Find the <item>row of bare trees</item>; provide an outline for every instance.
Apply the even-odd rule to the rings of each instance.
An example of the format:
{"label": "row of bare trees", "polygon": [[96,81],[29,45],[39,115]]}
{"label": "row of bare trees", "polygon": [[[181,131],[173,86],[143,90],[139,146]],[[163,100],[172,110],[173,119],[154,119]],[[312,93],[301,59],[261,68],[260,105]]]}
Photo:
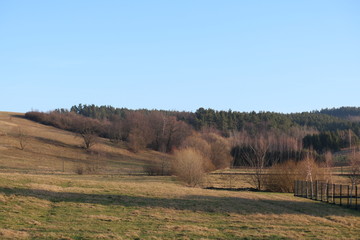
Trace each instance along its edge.
{"label": "row of bare trees", "polygon": [[137,151],[148,147],[161,152],[171,152],[175,148],[179,147],[184,139],[192,134],[191,127],[182,121],[178,121],[175,117],[166,115],[160,112],[151,112],[146,114],[139,112],[130,112],[126,119],[122,123],[123,139],[127,140],[131,149],[136,152]]}
{"label": "row of bare trees", "polygon": [[[256,189],[263,189],[266,181],[267,175],[265,174],[268,167],[272,166],[290,159],[293,157],[290,153],[300,153],[302,149],[301,137],[283,133],[264,129],[263,130],[252,133],[245,131],[234,133],[232,139],[233,148],[232,153],[233,156],[238,165],[248,166],[253,169],[253,173],[249,175],[249,179]],[[307,134],[304,130],[303,135]],[[284,153],[286,154],[289,156],[284,156]],[[302,156],[298,157],[302,159]],[[296,134],[299,135],[298,131]]]}
{"label": "row of bare trees", "polygon": [[115,117],[111,120],[99,120],[86,117],[70,112],[63,113],[55,112],[46,113],[34,112],[27,113],[26,117],[32,120],[63,129],[72,131],[77,133],[84,139],[84,147],[87,149],[95,144],[97,136],[108,138],[115,142],[120,141],[124,141],[128,142],[129,148],[135,152],[148,147],[161,152],[170,152],[174,148],[179,147],[183,140],[192,134],[191,127],[182,121],[178,121],[175,117],[166,115],[160,112],[139,112],[129,112],[125,119],[121,119]]}

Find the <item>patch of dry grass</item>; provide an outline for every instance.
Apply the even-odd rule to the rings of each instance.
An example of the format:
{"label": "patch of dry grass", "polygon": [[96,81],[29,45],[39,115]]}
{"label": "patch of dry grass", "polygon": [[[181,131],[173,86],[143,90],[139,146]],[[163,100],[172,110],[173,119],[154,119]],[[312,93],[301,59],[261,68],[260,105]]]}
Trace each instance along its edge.
{"label": "patch of dry grass", "polygon": [[1,239],[27,239],[29,238],[29,234],[27,232],[23,231],[19,231],[8,229],[0,229],[0,235]]}
{"label": "patch of dry grass", "polygon": [[221,191],[209,190],[198,188],[190,188],[180,184],[170,177],[111,176],[44,175],[14,174],[0,173],[0,229],[9,230],[6,234],[22,234],[29,239],[104,239],[108,238],[121,239],[245,239],[356,239],[359,235],[360,213],[352,210],[300,198],[295,198],[291,194]]}

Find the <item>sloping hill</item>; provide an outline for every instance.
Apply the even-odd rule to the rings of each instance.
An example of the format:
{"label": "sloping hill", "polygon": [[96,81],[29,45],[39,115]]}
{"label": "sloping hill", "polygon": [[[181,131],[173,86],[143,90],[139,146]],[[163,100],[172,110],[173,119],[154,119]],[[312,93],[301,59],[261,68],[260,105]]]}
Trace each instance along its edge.
{"label": "sloping hill", "polygon": [[[24,114],[18,113],[0,112],[0,171],[11,172],[52,173],[73,173],[80,170],[101,173],[115,174],[128,173],[139,173],[143,171],[143,166],[152,161],[159,161],[160,159],[169,158],[169,156],[158,152],[147,150],[135,154],[126,149],[126,145],[122,143],[113,143],[106,139],[99,138],[98,143],[88,151],[82,147],[82,139],[72,132],[64,131],[53,127],[47,126],[30,121],[24,118]],[[25,148],[22,150],[20,144],[21,139]]]}

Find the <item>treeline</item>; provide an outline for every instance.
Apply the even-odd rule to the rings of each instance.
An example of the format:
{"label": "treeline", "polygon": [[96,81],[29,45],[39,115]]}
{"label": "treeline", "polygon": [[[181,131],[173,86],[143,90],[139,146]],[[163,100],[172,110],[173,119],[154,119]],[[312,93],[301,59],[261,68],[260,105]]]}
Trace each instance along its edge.
{"label": "treeline", "polygon": [[345,131],[343,130],[337,130],[339,131],[327,132],[322,132],[318,134],[308,135],[303,138],[303,147],[308,149],[312,149],[320,153],[325,153],[326,151],[330,151],[334,152],[339,151],[343,148],[352,146],[350,145],[355,146],[359,144],[359,139],[356,134],[355,134],[350,130]]}
{"label": "treeline", "polygon": [[340,108],[322,109],[319,113],[325,114],[333,116],[340,118],[350,119],[354,117],[360,117],[360,107],[340,107]]}
{"label": "treeline", "polygon": [[328,151],[336,152],[343,148],[349,147],[351,141],[354,146],[359,140],[360,126],[359,122],[351,121],[320,112],[310,112],[290,114],[285,114],[270,112],[252,112],[218,111],[211,109],[200,108],[195,112],[184,112],[140,109],[132,110],[125,108],[115,108],[111,106],[100,106],[79,104],[68,109],[58,109],[49,113],[31,112],[25,113],[27,118],[38,122],[78,133],[84,136],[98,136],[107,138],[114,142],[123,141],[128,143],[129,149],[135,152],[147,148],[163,152],[171,152],[175,149],[190,147],[194,148],[206,155],[211,163],[209,169],[227,165],[232,161],[232,165],[250,165],[253,158],[263,158],[267,166],[290,159],[301,160],[309,150],[315,150],[319,155]]}
{"label": "treeline", "polygon": [[169,152],[174,148],[179,147],[183,140],[191,134],[191,127],[183,121],[178,121],[174,116],[167,116],[159,112],[153,112],[133,111],[127,112],[126,117],[123,119],[115,115],[108,119],[101,120],[83,116],[70,111],[54,111],[49,113],[33,112],[29,112],[25,114],[25,118],[48,125],[54,126],[58,128],[75,132],[81,134],[91,134],[110,139],[115,142],[120,141],[124,141],[128,142],[131,149],[135,151],[148,147],[158,151]]}
{"label": "treeline", "polygon": [[[225,135],[229,135],[233,130],[240,131],[245,129],[248,131],[257,131],[264,128],[269,129],[278,129],[282,131],[287,131],[294,127],[304,127],[313,128],[319,132],[345,130],[351,129],[356,135],[360,136],[360,126],[359,122],[348,121],[340,116],[360,116],[360,108],[352,108],[326,109],[319,111],[298,113],[286,114],[271,112],[238,112],[229,110],[227,111],[218,111],[211,109],[200,108],[194,112],[188,112],[168,111],[139,109],[141,110],[132,110],[124,108],[115,108],[111,106],[81,105],[71,107],[70,111],[84,116],[102,120],[106,119],[110,120],[115,117],[123,119],[131,112],[143,112],[147,113],[154,112],[160,112],[168,116],[173,116],[180,120],[185,122],[192,126],[195,130],[200,130],[206,127],[214,128],[220,131]],[[58,109],[57,112],[66,112],[69,110],[63,109]],[[334,114],[340,112],[343,114]]]}
{"label": "treeline", "polygon": [[[350,129],[354,139],[353,144],[357,143],[360,135],[360,121],[348,121],[349,117],[355,118],[360,115],[360,108],[350,107],[344,107],[337,109],[325,109],[320,111],[286,114],[270,112],[252,112],[218,111],[211,109],[198,108],[195,113],[189,112],[166,111],[152,110],[131,110],[124,108],[116,108],[110,106],[80,105],[71,107],[70,111],[84,116],[99,119],[107,119],[111,120],[115,117],[123,119],[132,112],[142,112],[148,114],[154,112],[158,112],[170,116],[176,117],[177,120],[186,122],[194,129],[198,131],[205,128],[217,129],[223,136],[230,137],[235,132],[244,131],[254,134],[260,131],[271,131],[275,130],[297,138],[304,138],[303,133],[309,133],[305,140],[300,139],[306,148],[312,148],[320,153],[326,150],[335,152],[344,147],[349,147],[350,143],[346,135]],[[65,110],[57,110],[62,113]]]}
{"label": "treeline", "polygon": [[161,111],[149,111],[145,110],[131,111],[127,111],[123,118],[115,115],[108,119],[101,120],[83,116],[73,112],[64,110],[58,110],[47,113],[35,112],[29,112],[25,114],[26,118],[40,123],[75,132],[83,137],[86,149],[91,147],[91,137],[98,136],[106,138],[114,142],[123,141],[127,143],[130,150],[136,152],[148,148],[158,151],[169,153],[177,149],[190,148],[195,149],[206,159],[204,169],[209,171],[230,166],[232,159],[230,153],[230,141],[213,130],[204,130],[200,132],[194,131],[191,126],[183,121],[177,120],[175,116],[171,116]]}
{"label": "treeline", "polygon": [[[199,108],[195,113],[191,112],[187,112],[155,110],[140,109],[138,110],[132,110],[125,108],[115,108],[111,106],[84,105],[80,104],[79,105],[71,107],[70,112],[73,112],[84,116],[102,120],[106,119],[111,121],[115,116],[121,119],[125,119],[130,112],[140,112],[148,114],[154,112],[159,112],[168,116],[173,116],[180,120],[185,122],[190,125],[196,130],[200,130],[204,128],[211,128],[219,130],[225,135],[229,135],[231,131],[236,130],[251,129],[255,131],[260,128],[263,128],[265,123],[268,129],[274,128],[283,129],[287,129],[295,125],[290,118],[283,114],[270,112],[258,112],[260,113],[253,112],[247,113],[243,112],[223,111],[218,111],[210,109]],[[65,109],[57,109],[56,112],[65,113],[70,111]]]}

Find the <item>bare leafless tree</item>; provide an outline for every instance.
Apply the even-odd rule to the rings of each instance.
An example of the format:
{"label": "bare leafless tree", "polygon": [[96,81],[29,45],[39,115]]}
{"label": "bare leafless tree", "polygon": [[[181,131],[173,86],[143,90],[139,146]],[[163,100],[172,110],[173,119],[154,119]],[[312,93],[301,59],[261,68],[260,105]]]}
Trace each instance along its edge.
{"label": "bare leafless tree", "polygon": [[152,148],[161,152],[171,152],[175,148],[179,148],[184,140],[191,135],[191,128],[187,124],[182,121],[177,120],[175,116],[168,116],[163,113],[159,112],[154,112],[149,115],[149,121],[152,132],[152,141],[151,146]]}
{"label": "bare leafless tree", "polygon": [[20,127],[18,127],[16,131],[16,134],[15,135],[18,140],[19,145],[19,149],[24,150],[27,145],[28,141],[28,136],[25,131],[26,130],[24,130]]}
{"label": "bare leafless tree", "polygon": [[349,159],[350,159],[348,179],[351,184],[350,199],[350,206],[352,203],[352,198],[354,190],[356,185],[360,184],[360,153],[358,152],[353,152]]}
{"label": "bare leafless tree", "polygon": [[82,137],[84,144],[85,149],[89,149],[97,143],[97,139],[98,139],[97,135],[95,134],[93,130],[89,129],[86,129],[81,132],[80,131],[80,136]]}
{"label": "bare leafless tree", "polygon": [[274,142],[273,136],[265,134],[259,134],[252,136],[244,131],[243,136],[237,136],[237,144],[245,150],[240,153],[242,161],[252,168],[254,171],[248,178],[250,184],[252,184],[255,188],[259,190],[263,189],[265,180],[266,179],[265,174],[266,169],[270,164],[270,159],[266,156],[270,149],[270,148]]}
{"label": "bare leafless tree", "polygon": [[71,126],[72,124],[72,130],[76,132],[78,137],[82,138],[83,142],[83,146],[85,149],[89,149],[94,145],[97,143],[99,131],[100,129],[100,124],[99,120],[87,118],[80,116],[72,115],[71,122],[72,120]]}
{"label": "bare leafless tree", "polygon": [[327,182],[329,183],[333,183],[333,176],[332,172],[333,162],[333,156],[331,152],[329,151],[327,151],[324,156],[325,160],[324,165],[324,174],[328,175],[327,176]]}
{"label": "bare leafless tree", "polygon": [[350,158],[350,167],[348,177],[350,182],[353,187],[359,184],[360,184],[360,153],[354,153]]}
{"label": "bare leafless tree", "polygon": [[137,152],[146,148],[153,140],[153,130],[146,114],[140,111],[135,111],[137,112],[132,112],[128,113],[127,117],[124,123],[123,133],[127,138],[129,144],[129,148],[134,152]]}
{"label": "bare leafless tree", "polygon": [[258,190],[261,190],[263,187],[265,179],[265,169],[269,164],[268,160],[266,157],[266,155],[268,151],[270,146],[270,142],[269,139],[268,139],[263,136],[259,136],[256,142],[255,140],[251,145],[248,146],[252,149],[253,154],[247,158],[247,160],[249,164],[255,171],[253,175],[252,174],[250,178]]}

